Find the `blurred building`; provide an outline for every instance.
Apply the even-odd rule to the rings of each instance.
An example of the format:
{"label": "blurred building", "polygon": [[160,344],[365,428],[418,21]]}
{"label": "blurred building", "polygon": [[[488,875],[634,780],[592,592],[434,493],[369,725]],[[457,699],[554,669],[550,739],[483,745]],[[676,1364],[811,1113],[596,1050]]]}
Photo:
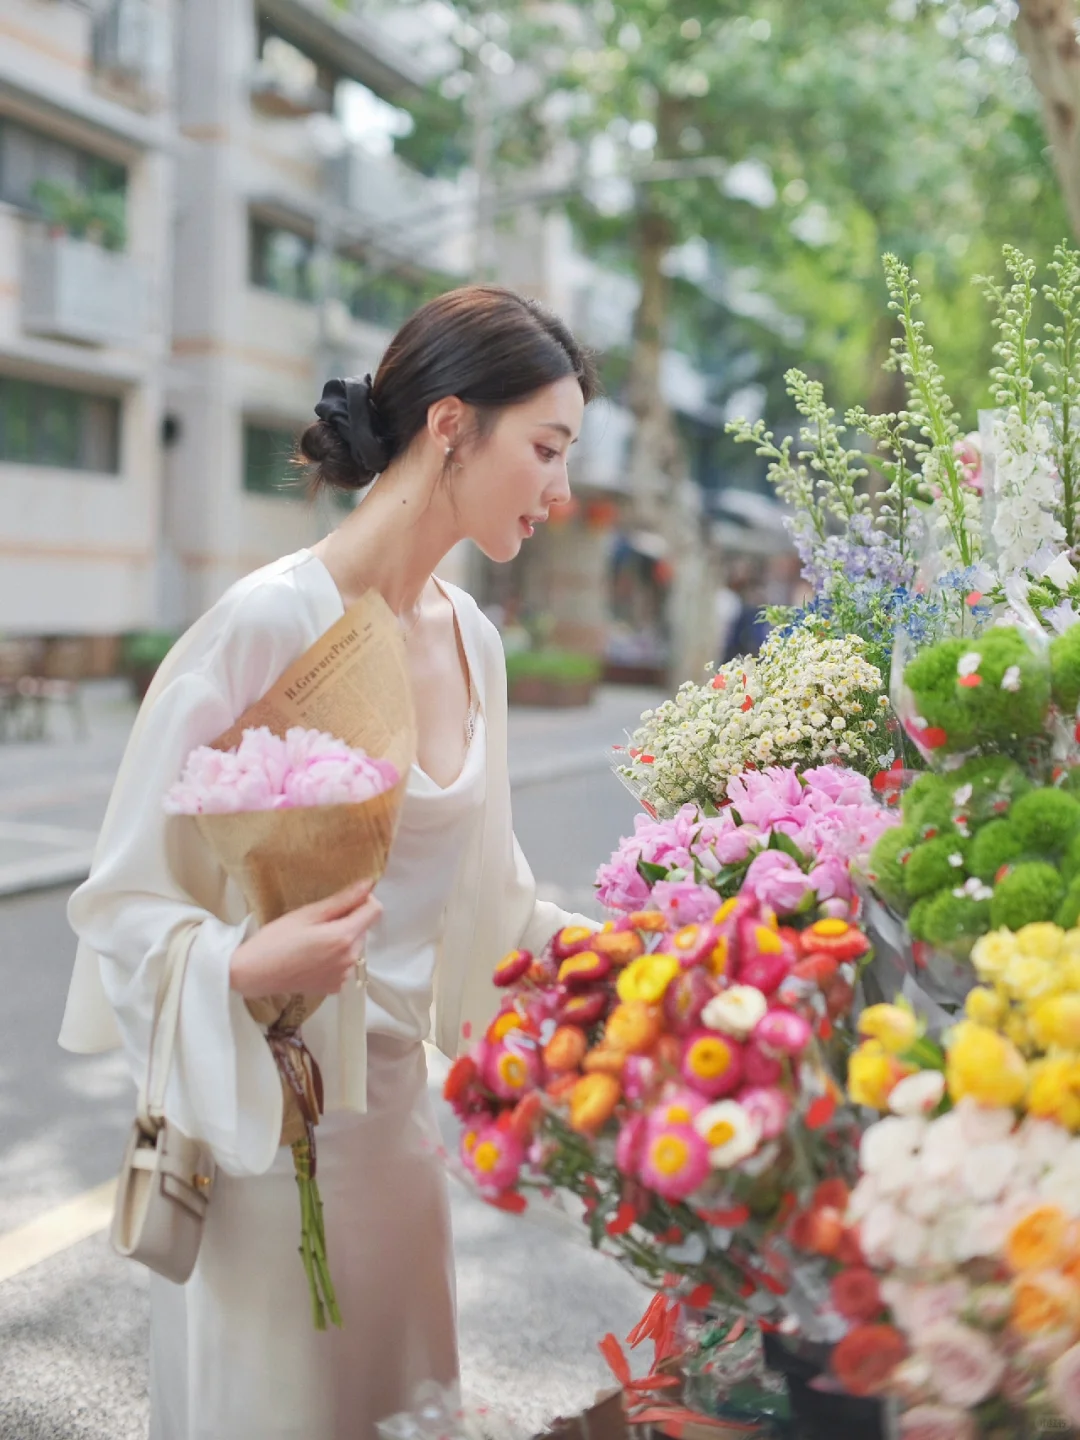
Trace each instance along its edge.
{"label": "blurred building", "polygon": [[[110,635],[186,624],[244,572],[320,536],[341,516],[332,499],[309,504],[289,460],[326,375],[373,372],[390,334],[420,302],[476,273],[489,274],[551,303],[596,350],[626,350],[637,297],[633,280],[601,269],[575,247],[566,216],[524,203],[478,210],[475,197],[484,162],[482,126],[457,179],[435,178],[409,166],[393,147],[411,122],[400,105],[446,67],[446,38],[417,23],[417,10],[297,0],[0,0],[0,635]],[[593,407],[573,459],[574,503],[505,570],[488,566],[474,553],[451,556],[448,570],[496,614],[542,619],[546,638],[630,665],[660,662],[665,557],[661,539],[623,526],[631,415],[608,400]],[[666,357],[664,389],[688,426],[716,427],[705,389],[685,355]]]}

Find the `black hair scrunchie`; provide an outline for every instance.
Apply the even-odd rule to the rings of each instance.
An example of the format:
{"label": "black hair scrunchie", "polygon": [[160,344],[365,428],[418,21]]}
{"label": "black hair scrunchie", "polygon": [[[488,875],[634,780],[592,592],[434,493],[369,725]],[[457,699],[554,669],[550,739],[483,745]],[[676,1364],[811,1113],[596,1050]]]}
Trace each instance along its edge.
{"label": "black hair scrunchie", "polygon": [[362,378],[331,379],[325,382],[321,398],[314,408],[316,416],[331,425],[348,447],[351,457],[360,469],[374,475],[386,470],[391,458],[389,448],[379,432],[379,420],[372,396],[372,380],[370,374]]}

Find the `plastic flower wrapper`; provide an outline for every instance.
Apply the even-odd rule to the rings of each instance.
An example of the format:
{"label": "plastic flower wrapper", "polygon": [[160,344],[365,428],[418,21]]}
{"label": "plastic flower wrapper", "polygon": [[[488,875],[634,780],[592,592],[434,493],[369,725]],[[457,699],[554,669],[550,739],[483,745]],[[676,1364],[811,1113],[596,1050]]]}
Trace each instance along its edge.
{"label": "plastic flower wrapper", "polygon": [[582,1207],[591,1243],[631,1268],[639,1278],[700,1306],[734,1307],[755,1314],[781,1314],[792,1282],[782,1245],[784,1199],[843,1167],[853,1152],[853,1118],[843,1107],[819,1045],[832,1032],[832,1007],[851,1005],[851,971],[866,949],[866,939],[844,919],[820,920],[803,932],[782,931],[772,913],[741,897],[720,907],[708,921],[672,929],[658,910],[627,915],[599,932],[560,931],[540,957],[514,951],[495,973],[506,994],[500,1011],[477,1044],[450,1071],[444,1092],[464,1124],[460,1158],[485,1198],[506,1209],[527,1212],[532,1192],[569,1195]]}
{"label": "plastic flower wrapper", "polygon": [[377,1422],[375,1428],[380,1440],[528,1440],[529,1431],[506,1416],[485,1407],[468,1407],[463,1404],[457,1383],[442,1387],[432,1380],[418,1385],[413,1396],[413,1409]]}

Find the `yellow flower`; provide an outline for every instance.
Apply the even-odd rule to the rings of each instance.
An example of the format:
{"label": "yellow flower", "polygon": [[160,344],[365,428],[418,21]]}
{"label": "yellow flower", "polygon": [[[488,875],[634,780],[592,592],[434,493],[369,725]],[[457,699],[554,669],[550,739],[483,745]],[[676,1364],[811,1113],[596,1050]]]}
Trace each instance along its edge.
{"label": "yellow flower", "polygon": [[1034,1337],[1059,1330],[1075,1333],[1080,1316],[1080,1287],[1055,1270],[1026,1273],[1016,1281],[1013,1290],[1012,1327],[1022,1335]]}
{"label": "yellow flower", "polygon": [[1026,1016],[1019,1011],[1013,1010],[1008,1016],[1003,1027],[1003,1032],[1012,1044],[1023,1052],[1030,1048],[1032,1044],[1032,1038],[1030,1028]]}
{"label": "yellow flower", "polygon": [[1057,995],[1040,1001],[1030,1013],[1029,1020],[1031,1035],[1037,1045],[1044,1049],[1057,1046],[1074,1050],[1080,1048],[1080,993]]}
{"label": "yellow flower", "polygon": [[1080,1061],[1065,1056],[1034,1061],[1030,1068],[1030,1086],[1027,1099],[1027,1108],[1030,1114],[1041,1118],[1055,1120],[1069,1130],[1080,1130]]}
{"label": "yellow flower", "polygon": [[888,1052],[899,1055],[910,1049],[918,1037],[920,1026],[912,1010],[893,1004],[875,1004],[864,1010],[858,1018],[858,1030],[860,1034],[877,1040]]}
{"label": "yellow flower", "polygon": [[1060,987],[1061,979],[1059,969],[1053,962],[1027,955],[1018,955],[1008,963],[1002,976],[1002,982],[1014,999],[1030,1004],[1056,992]]}
{"label": "yellow flower", "polygon": [[1075,928],[1065,932],[1063,936],[1061,956],[1063,960],[1075,960],[1080,959],[1080,928]]}
{"label": "yellow flower", "polygon": [[1007,1002],[1000,993],[985,987],[977,987],[968,993],[965,1003],[965,1011],[967,1018],[976,1023],[991,1028],[999,1028],[1006,1017],[1008,1006]]}
{"label": "yellow flower", "polygon": [[1037,958],[1053,960],[1060,955],[1066,933],[1058,926],[1050,922],[1038,922],[1029,924],[1015,932],[1016,942],[1023,954]]}
{"label": "yellow flower", "polygon": [[981,979],[990,980],[999,978],[1007,965],[1018,953],[1018,947],[1012,933],[1004,929],[984,935],[976,942],[972,951],[972,961]]}
{"label": "yellow flower", "polygon": [[1060,987],[1063,992],[1080,991],[1080,954],[1070,955],[1066,949],[1057,964],[1060,980]]}
{"label": "yellow flower", "polygon": [[949,1092],[955,1102],[968,1095],[981,1104],[989,1106],[1013,1106],[1021,1101],[1027,1088],[1027,1066],[1021,1054],[1011,1042],[988,1028],[966,1020],[954,1027],[947,1049],[946,1074]]}
{"label": "yellow flower", "polygon": [[889,1095],[897,1083],[907,1075],[914,1073],[918,1068],[900,1061],[886,1050],[879,1040],[871,1039],[861,1044],[850,1056],[848,1068],[848,1094],[853,1103],[882,1111],[887,1109]]}
{"label": "yellow flower", "polygon": [[680,963],[676,957],[662,952],[643,955],[634,960],[621,972],[616,983],[617,994],[623,1002],[642,1001],[652,1005],[661,1000],[670,983],[680,971]]}

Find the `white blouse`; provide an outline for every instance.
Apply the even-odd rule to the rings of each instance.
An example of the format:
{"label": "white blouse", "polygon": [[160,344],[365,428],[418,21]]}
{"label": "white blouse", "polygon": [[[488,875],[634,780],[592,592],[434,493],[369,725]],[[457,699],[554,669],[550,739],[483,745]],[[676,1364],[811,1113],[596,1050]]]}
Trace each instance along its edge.
{"label": "white blouse", "polygon": [[[190,953],[165,1114],[186,1133],[204,1140],[228,1174],[262,1174],[273,1162],[281,1129],[281,1088],[268,1045],[240,996],[229,987],[229,959],[252,925],[241,895],[214,860],[190,817],[164,815],[162,799],[192,749],[224,732],[343,612],[341,597],[323,562],[305,549],[238,581],[178,642],[155,678],[134,726],[101,831],[90,876],[71,898],[68,917],[80,940],[59,1043],[72,1051],[91,1052],[123,1045],[136,1084],[144,1077],[154,999],[169,938],[185,921],[196,920],[200,928]],[[499,634],[465,592],[444,585],[454,605],[482,719],[470,753],[483,760],[482,795],[459,826],[460,860],[450,875],[445,906],[429,939],[438,1046],[450,1056],[495,1012],[499,999],[490,974],[501,954],[518,945],[537,949],[561,924],[584,920],[536,899],[535,883],[513,835],[507,762],[505,665]],[[330,1107],[364,1110],[367,994],[349,984],[311,1017],[334,1059],[324,1071]],[[412,998],[417,1029],[428,989],[421,984]],[[375,985],[390,951],[376,943]],[[372,1020],[377,1022],[380,1004],[369,981]]]}

